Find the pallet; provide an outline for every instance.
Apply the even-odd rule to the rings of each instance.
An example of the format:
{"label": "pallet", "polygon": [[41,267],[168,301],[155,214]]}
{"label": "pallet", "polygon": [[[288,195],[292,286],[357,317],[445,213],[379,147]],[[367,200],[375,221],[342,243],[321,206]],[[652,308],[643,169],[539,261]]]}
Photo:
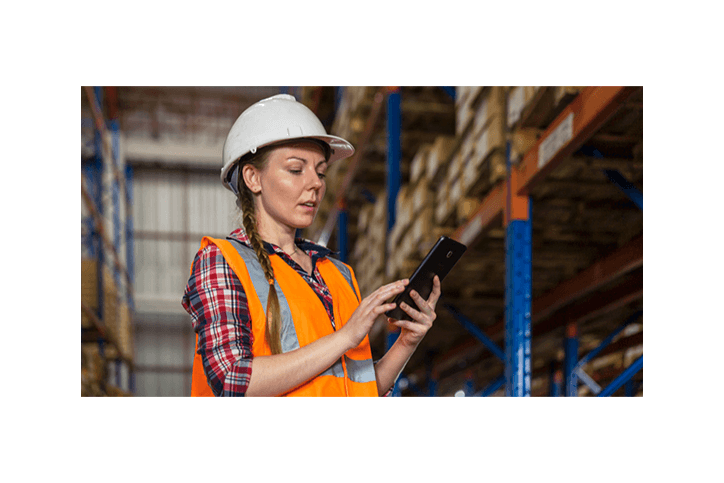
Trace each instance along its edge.
{"label": "pallet", "polygon": [[472,130],[476,136],[487,128],[488,123],[492,120],[498,117],[505,118],[506,114],[506,105],[505,88],[497,86],[493,86],[484,91],[478,104],[475,108],[475,112]]}

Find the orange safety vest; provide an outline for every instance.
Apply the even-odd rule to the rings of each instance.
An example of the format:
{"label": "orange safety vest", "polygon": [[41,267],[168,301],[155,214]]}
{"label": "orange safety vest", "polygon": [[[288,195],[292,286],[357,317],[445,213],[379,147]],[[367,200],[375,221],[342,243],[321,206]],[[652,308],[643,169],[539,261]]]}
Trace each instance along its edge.
{"label": "orange safety vest", "polygon": [[[288,352],[307,345],[331,333],[335,330],[319,297],[297,272],[276,254],[269,256],[275,275],[275,286],[280,303],[282,323],[281,335],[283,352]],[[287,392],[283,396],[378,396],[376,380],[369,340],[367,336],[358,346],[348,351],[331,367],[305,383]],[[211,243],[217,246],[240,281],[247,296],[253,335],[252,353],[254,357],[271,355],[271,350],[266,341],[266,302],[269,290],[269,286],[255,253],[252,249],[238,242],[204,237],[201,243],[201,250]],[[345,325],[360,302],[358,285],[351,268],[338,260],[324,258],[317,261],[319,271],[332,296],[336,330]],[[197,336],[192,378],[191,396],[214,396],[204,372],[202,358],[199,353]]]}

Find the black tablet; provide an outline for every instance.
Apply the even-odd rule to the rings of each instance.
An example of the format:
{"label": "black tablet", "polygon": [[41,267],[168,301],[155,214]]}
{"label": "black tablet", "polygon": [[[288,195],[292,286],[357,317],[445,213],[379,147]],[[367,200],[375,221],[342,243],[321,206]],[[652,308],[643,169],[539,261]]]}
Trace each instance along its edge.
{"label": "black tablet", "polygon": [[433,288],[433,281],[435,274],[442,281],[466,251],[466,246],[450,238],[442,236],[431,249],[409,279],[409,283],[406,287],[404,292],[396,296],[393,301],[397,306],[384,314],[387,316],[399,320],[411,320],[410,316],[399,307],[401,302],[405,302],[411,307],[419,310],[416,304],[409,294],[410,290],[415,290],[425,301],[430,295]]}

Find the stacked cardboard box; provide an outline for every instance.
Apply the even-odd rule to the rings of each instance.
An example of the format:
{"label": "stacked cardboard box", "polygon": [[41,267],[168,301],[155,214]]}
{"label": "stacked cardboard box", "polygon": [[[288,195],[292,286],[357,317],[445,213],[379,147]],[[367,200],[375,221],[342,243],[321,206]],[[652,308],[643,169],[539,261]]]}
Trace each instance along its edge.
{"label": "stacked cardboard box", "polygon": [[455,108],[456,114],[456,135],[460,136],[474,116],[474,112],[472,108],[482,87],[478,86],[457,86],[456,89]]}
{"label": "stacked cardboard box", "polygon": [[462,144],[462,192],[464,197],[478,196],[487,192],[492,185],[504,178],[506,174],[505,155],[505,121],[503,115],[505,111],[505,93],[502,87],[487,87],[480,96],[480,102],[475,107],[475,115],[472,126]]}
{"label": "stacked cardboard box", "polygon": [[389,234],[386,247],[387,256],[386,271],[385,269],[386,280],[394,280],[398,275],[401,261],[405,259],[407,255],[406,251],[407,249],[406,236],[410,225],[411,217],[411,206],[410,185],[406,184],[401,187],[398,193],[395,209],[396,214],[395,219],[395,224]]}
{"label": "stacked cardboard box", "polygon": [[433,203],[433,219],[437,220],[436,210],[442,210],[440,217],[447,214],[448,203],[449,185],[447,176],[450,171],[450,167],[453,162],[453,151],[456,145],[456,138],[452,136],[438,136],[435,140],[427,154],[426,168],[420,177],[425,178],[429,190],[433,192],[430,196],[434,196]]}
{"label": "stacked cardboard box", "polygon": [[457,203],[462,195],[461,184],[462,153],[458,150],[452,154],[447,166],[444,178],[442,178],[436,197],[436,204],[434,216],[437,225],[442,226],[447,225],[455,211]]}
{"label": "stacked cardboard box", "polygon": [[[410,187],[411,193],[409,197],[409,209],[410,216],[408,233],[404,238],[404,242],[403,246],[405,255],[404,259],[414,263],[418,261],[419,255],[418,245],[428,237],[433,228],[434,220],[434,211],[435,195],[433,182],[423,170]],[[406,277],[410,275],[409,271],[410,267],[403,262],[399,264],[399,277]],[[446,154],[437,152],[436,155],[440,156]]]}
{"label": "stacked cardboard box", "polygon": [[382,285],[385,277],[387,226],[387,205],[386,196],[379,196],[374,205],[367,205],[362,208],[358,220],[358,235],[353,253],[358,274],[358,282],[362,296],[364,297]]}
{"label": "stacked cardboard box", "polygon": [[507,125],[508,129],[513,130],[521,118],[521,116],[526,107],[540,87],[538,86],[515,86],[509,88],[507,99]]}

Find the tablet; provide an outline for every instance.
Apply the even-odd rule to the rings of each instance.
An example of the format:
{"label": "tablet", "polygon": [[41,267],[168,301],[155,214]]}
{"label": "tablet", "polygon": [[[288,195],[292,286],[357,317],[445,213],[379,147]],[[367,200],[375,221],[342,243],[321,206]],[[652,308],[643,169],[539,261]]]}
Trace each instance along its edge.
{"label": "tablet", "polygon": [[466,250],[466,246],[450,238],[442,236],[431,249],[409,279],[409,283],[403,292],[394,297],[395,308],[385,313],[386,316],[399,320],[411,320],[410,316],[399,307],[401,302],[405,302],[411,307],[419,310],[416,304],[409,294],[410,290],[415,290],[426,301],[432,292],[434,275],[438,275],[441,282],[463,255]]}

